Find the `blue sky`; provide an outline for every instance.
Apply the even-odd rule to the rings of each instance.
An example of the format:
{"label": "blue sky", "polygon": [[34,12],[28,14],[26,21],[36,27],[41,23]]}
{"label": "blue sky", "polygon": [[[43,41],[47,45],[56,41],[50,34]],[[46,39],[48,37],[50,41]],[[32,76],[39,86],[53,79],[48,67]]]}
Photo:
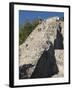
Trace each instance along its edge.
{"label": "blue sky", "polygon": [[28,11],[20,10],[19,13],[19,25],[23,25],[27,18],[28,19],[30,20],[28,21],[33,21],[31,20],[35,19],[39,17],[43,19],[45,19],[56,16],[63,17],[64,17],[64,13],[62,12],[50,12],[46,11],[48,12],[42,11]]}

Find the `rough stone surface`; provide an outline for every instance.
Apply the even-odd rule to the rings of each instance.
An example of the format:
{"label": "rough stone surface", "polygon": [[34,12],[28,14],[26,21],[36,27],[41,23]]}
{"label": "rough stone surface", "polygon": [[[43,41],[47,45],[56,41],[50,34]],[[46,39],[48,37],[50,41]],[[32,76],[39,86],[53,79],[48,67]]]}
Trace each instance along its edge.
{"label": "rough stone surface", "polygon": [[[54,40],[56,37],[56,24],[57,26],[56,19],[58,17],[54,17],[52,18],[45,20],[47,21],[42,21],[42,23],[38,25],[28,37],[25,42],[21,45],[20,44],[19,51],[19,66],[23,66],[22,65],[31,63],[31,64],[36,66],[37,63],[39,58],[40,58],[43,52],[47,46],[46,45],[46,41],[49,40],[54,44]],[[63,62],[64,62],[63,59],[64,61],[63,57],[64,59],[63,54],[63,50],[55,50],[55,54],[57,62],[58,67],[60,72],[59,73],[60,76],[63,76],[63,71],[64,73],[63,69],[63,65],[64,67]],[[64,28],[63,25],[64,27],[63,23],[64,25],[63,21],[60,21],[62,25],[62,35],[64,32]],[[32,69],[30,74],[32,74],[33,70]]]}

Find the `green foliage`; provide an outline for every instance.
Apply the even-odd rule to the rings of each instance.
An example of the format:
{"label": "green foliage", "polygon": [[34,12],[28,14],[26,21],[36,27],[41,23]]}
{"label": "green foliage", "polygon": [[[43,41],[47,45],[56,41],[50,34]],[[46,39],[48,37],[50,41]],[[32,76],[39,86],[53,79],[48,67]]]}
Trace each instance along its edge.
{"label": "green foliage", "polygon": [[39,19],[35,19],[31,22],[28,20],[26,20],[24,25],[19,28],[20,29],[19,32],[19,45],[20,45],[26,40],[29,35],[39,23]]}

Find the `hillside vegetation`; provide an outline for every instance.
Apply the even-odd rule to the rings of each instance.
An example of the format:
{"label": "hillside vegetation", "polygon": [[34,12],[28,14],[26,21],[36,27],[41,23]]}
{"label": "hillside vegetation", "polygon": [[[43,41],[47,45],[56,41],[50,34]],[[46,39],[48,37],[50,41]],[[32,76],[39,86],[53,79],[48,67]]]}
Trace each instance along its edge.
{"label": "hillside vegetation", "polygon": [[19,33],[19,45],[20,45],[26,40],[29,35],[39,23],[39,19],[35,19],[31,22],[28,20],[25,21],[24,25],[20,26],[20,27],[19,30],[20,28]]}

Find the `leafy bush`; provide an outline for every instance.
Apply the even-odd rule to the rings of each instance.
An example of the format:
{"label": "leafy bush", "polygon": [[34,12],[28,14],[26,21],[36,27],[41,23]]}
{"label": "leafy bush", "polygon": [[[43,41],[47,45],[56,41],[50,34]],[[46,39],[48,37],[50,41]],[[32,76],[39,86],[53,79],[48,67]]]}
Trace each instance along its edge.
{"label": "leafy bush", "polygon": [[19,33],[19,45],[20,45],[26,40],[29,35],[39,23],[39,19],[34,19],[31,23],[29,20],[25,21],[24,25],[22,26],[20,26],[19,30],[20,28]]}

